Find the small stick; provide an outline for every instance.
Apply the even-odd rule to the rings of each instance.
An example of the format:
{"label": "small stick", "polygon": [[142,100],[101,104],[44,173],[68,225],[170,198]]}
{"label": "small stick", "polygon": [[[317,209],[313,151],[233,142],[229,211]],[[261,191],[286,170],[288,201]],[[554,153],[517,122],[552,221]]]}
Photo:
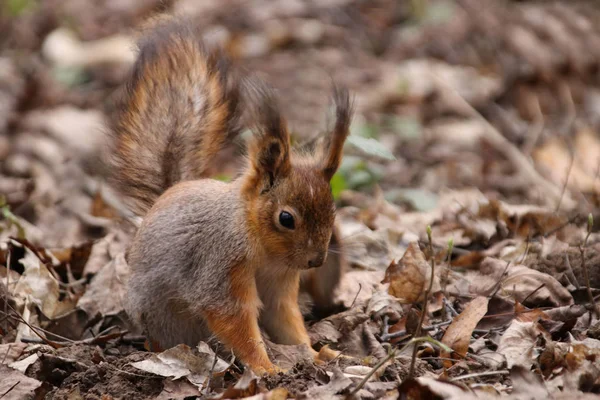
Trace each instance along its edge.
{"label": "small stick", "polygon": [[350,308],[354,308],[353,307],[362,289],[362,285],[363,284],[359,283],[359,291],[358,289],[357,293],[354,298],[353,302],[351,304]]}
{"label": "small stick", "polygon": [[210,385],[212,376],[214,372],[215,367],[218,360],[218,356],[216,350],[213,362],[207,379],[206,386],[206,391],[205,395],[208,395],[210,392]]}
{"label": "small stick", "polygon": [[540,285],[534,290],[527,295],[521,302],[522,304],[527,300],[534,294],[540,290],[544,287],[545,287],[545,283],[543,283]]}
{"label": "small stick", "polygon": [[498,371],[490,371],[478,373],[474,373],[461,376],[452,378],[451,377],[450,381],[458,381],[473,378],[488,376],[503,375],[509,375],[510,372],[507,370],[500,370]]}
{"label": "small stick", "polygon": [[[547,204],[552,205],[556,204],[561,196],[560,189],[540,175],[524,154],[492,125],[489,121],[461,96],[455,89],[451,87],[435,74],[433,74],[435,80],[444,91],[450,97],[454,104],[462,108],[470,116],[478,120],[487,128],[485,131],[485,138],[494,148],[505,156],[512,163],[523,178],[530,184],[541,189],[544,192]],[[575,201],[567,196],[561,201],[568,209],[572,209],[576,205]]]}
{"label": "small stick", "polygon": [[16,387],[21,381],[19,380],[14,384],[5,392],[0,396],[0,399],[4,397]]}
{"label": "small stick", "polygon": [[392,349],[387,356],[380,360],[352,391],[349,395],[349,397],[354,396],[357,392],[361,390],[362,388],[375,373],[379,369],[386,363],[390,360],[395,357],[396,353],[396,349]]}
{"label": "small stick", "polygon": [[589,236],[591,235],[593,224],[593,217],[591,213],[588,216],[587,234],[584,241],[583,245],[580,246],[580,251],[582,259],[582,269],[584,274],[584,278],[586,283],[587,293],[592,307],[593,307],[596,317],[600,319],[600,312],[597,307],[592,293],[591,288],[588,269],[585,260],[585,253]]}
{"label": "small stick", "polygon": [[[432,238],[432,234],[431,227],[427,225],[427,233],[430,253],[431,259],[431,273],[429,285],[424,295],[423,308],[419,323],[416,330],[414,337],[419,337],[421,334],[421,330],[427,311],[427,306],[429,297],[433,286],[435,270],[435,255],[433,251]],[[410,379],[414,374],[414,370],[418,348],[416,344],[413,349],[408,377]]]}

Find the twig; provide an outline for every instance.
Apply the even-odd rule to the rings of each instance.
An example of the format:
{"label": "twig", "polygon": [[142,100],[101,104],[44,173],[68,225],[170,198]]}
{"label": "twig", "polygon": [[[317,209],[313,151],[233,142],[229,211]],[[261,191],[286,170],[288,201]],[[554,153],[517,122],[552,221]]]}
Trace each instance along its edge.
{"label": "twig", "polygon": [[540,290],[544,287],[545,287],[545,283],[543,283],[540,285],[534,290],[527,295],[521,302],[523,304],[534,294]]}
{"label": "twig", "polygon": [[5,392],[0,396],[0,399],[3,398],[17,386],[21,381],[19,380],[14,384]]}
{"label": "twig", "polygon": [[353,308],[354,305],[362,289],[362,285],[363,284],[359,283],[359,291],[358,289],[357,293],[354,298],[353,302],[351,304],[350,309]]}
{"label": "twig", "polygon": [[[399,337],[401,337],[407,334],[407,330],[401,330],[392,333],[388,333],[381,336],[380,339],[383,342]],[[423,331],[427,332],[432,331],[444,326],[450,325],[453,321],[445,321],[437,324],[422,327],[421,331]]]}
{"label": "twig", "polygon": [[10,352],[11,349],[13,344],[11,342],[8,346],[8,347],[3,357],[1,362],[0,363],[0,364],[4,364],[9,352]]}
{"label": "twig", "polygon": [[99,364],[102,365],[106,365],[112,369],[121,373],[132,376],[144,378],[149,379],[162,379],[165,378],[159,375],[158,375],[151,372],[149,374],[151,375],[144,375],[126,371],[119,368],[107,362],[103,361]]}
{"label": "twig", "polygon": [[442,283],[442,290],[444,294],[444,299],[445,301],[448,297],[446,290],[450,272],[451,268],[451,260],[454,242],[453,244],[453,238],[450,238],[448,242],[448,249],[446,262],[447,266],[447,268],[444,275]]}
{"label": "twig", "polygon": [[[522,177],[531,185],[539,188],[544,192],[546,201],[550,205],[554,205],[560,200],[560,189],[540,175],[522,152],[512,143],[507,139],[454,89],[448,85],[434,73],[433,75],[439,86],[445,89],[445,93],[450,96],[453,104],[462,108],[467,114],[481,122],[487,128],[485,131],[485,139],[498,151],[503,154],[511,162]],[[567,209],[573,209],[576,204],[570,197],[565,197],[562,202]]]}
{"label": "twig", "polygon": [[215,354],[213,362],[209,373],[208,376],[206,384],[206,391],[205,395],[208,395],[210,392],[210,385],[212,376],[218,360],[218,356],[216,351],[214,354]]}
{"label": "twig", "polygon": [[473,378],[488,376],[503,375],[508,375],[510,371],[506,370],[499,370],[497,371],[491,371],[476,373],[469,374],[456,377],[450,379],[450,381],[456,381],[468,379]]}
{"label": "twig", "polygon": [[[431,273],[429,285],[424,295],[423,306],[422,313],[414,336],[418,338],[421,334],[421,331],[427,311],[427,306],[429,297],[433,286],[435,271],[435,255],[433,251],[432,238],[432,234],[431,227],[427,225],[427,232],[431,261]],[[414,374],[414,370],[418,348],[416,344],[413,349],[408,377],[410,379]]]}
{"label": "twig", "polygon": [[[15,315],[15,318],[26,325],[27,326],[43,341],[55,349],[59,348],[62,346],[57,343],[46,338],[39,333],[36,328],[35,328],[26,321],[25,320],[12,306],[8,305],[8,306]],[[8,302],[5,303],[8,304]]]}
{"label": "twig", "polygon": [[389,322],[389,317],[388,315],[384,315],[383,319],[383,323],[381,336],[382,338],[387,335],[389,334],[389,327],[390,329]]}
{"label": "twig", "polygon": [[539,99],[537,95],[535,95],[535,100],[534,104],[535,108],[535,115],[533,123],[531,129],[530,129],[525,143],[523,146],[523,152],[525,156],[529,157],[535,147],[544,128],[545,123],[543,114],[541,110]]}
{"label": "twig", "polygon": [[495,296],[500,289],[501,287],[503,277],[504,278],[511,263],[511,261],[508,261],[504,270],[500,277],[499,281],[497,282],[496,287],[492,293],[489,297],[492,298]]}
{"label": "twig", "polygon": [[555,228],[554,228],[542,235],[542,237],[547,238],[551,235],[555,233],[569,225],[576,222],[580,217],[581,216],[577,213],[571,217],[564,223]]}
{"label": "twig", "polygon": [[[349,396],[350,397],[354,396],[357,392],[361,390],[362,388],[368,381],[376,372],[378,370],[386,363],[390,360],[395,357],[396,353],[396,349],[391,349],[388,353],[388,355],[379,361],[359,383],[350,393]],[[416,343],[415,346],[416,348]]]}
{"label": "twig", "polygon": [[584,241],[583,245],[579,246],[582,259],[581,267],[584,274],[585,283],[586,283],[587,292],[591,305],[593,308],[597,318],[600,318],[600,312],[597,307],[592,293],[591,288],[588,269],[585,260],[585,254],[589,237],[591,235],[593,224],[593,218],[592,214],[589,214],[588,219],[587,234]]}
{"label": "twig", "polygon": [[[9,245],[7,249],[6,266],[7,270],[6,281],[6,290],[4,298],[5,305],[4,306],[4,312],[7,317],[8,315],[8,307],[9,297],[10,285],[9,287],[10,281],[10,274],[11,256],[12,252],[11,250],[11,246]],[[5,321],[5,333],[8,333],[8,317]]]}
{"label": "twig", "polygon": [[574,149],[570,149],[569,154],[570,152],[570,163],[567,171],[567,175],[561,191],[561,195],[555,209],[555,212],[559,212],[560,208],[563,198],[568,186],[569,178],[570,178],[575,159]]}
{"label": "twig", "polygon": [[565,253],[566,265],[567,265],[569,274],[566,276],[570,277],[568,278],[574,282],[574,287],[575,285],[576,289],[579,289],[580,287],[579,283],[575,275],[571,265],[570,260],[568,253]]}
{"label": "twig", "polygon": [[521,260],[519,263],[519,264],[523,264],[529,252],[530,245],[531,239],[531,235],[529,231],[526,242],[526,247]]}

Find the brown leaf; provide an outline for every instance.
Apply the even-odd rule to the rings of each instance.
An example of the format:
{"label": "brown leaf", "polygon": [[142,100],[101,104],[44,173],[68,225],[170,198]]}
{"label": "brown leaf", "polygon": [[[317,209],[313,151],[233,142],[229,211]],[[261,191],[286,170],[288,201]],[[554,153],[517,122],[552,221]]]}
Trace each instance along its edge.
{"label": "brown leaf", "polygon": [[500,293],[513,298],[517,301],[522,302],[527,298],[527,304],[559,306],[573,304],[573,299],[569,291],[565,288],[552,276],[521,265],[511,265],[507,266],[507,262],[497,259],[488,257],[481,263],[479,271],[467,273],[463,276],[470,281],[469,290],[471,294],[489,295],[495,291],[499,281],[501,285]]}
{"label": "brown leaf", "polygon": [[249,369],[245,369],[244,373],[238,381],[233,385],[228,388],[220,395],[219,399],[238,399],[245,398],[256,395],[259,391],[258,384],[258,377]]}
{"label": "brown leaf", "polygon": [[158,354],[154,354],[148,359],[130,364],[135,368],[158,375],[174,379],[178,379],[184,377],[191,383],[200,388],[202,388],[211,373],[221,374],[229,368],[228,363],[218,357],[214,369],[213,365],[215,358],[215,354],[205,343],[201,342],[198,347],[198,351],[195,351],[186,345],[179,345]]}
{"label": "brown leaf", "polygon": [[600,190],[600,183],[596,178],[596,172],[600,158],[600,141],[597,134],[587,129],[583,129],[576,134],[574,146],[574,153],[572,156],[567,145],[566,146],[561,138],[557,137],[552,138],[541,147],[535,150],[532,155],[534,159],[541,169],[544,169],[557,184],[563,186],[568,174],[568,188],[585,193],[598,193]]}
{"label": "brown leaf", "polygon": [[[463,311],[455,318],[447,329],[442,339],[442,343],[450,347],[462,358],[466,355],[469,347],[470,341],[473,331],[482,317],[486,314],[489,300],[485,297],[479,296],[466,305]],[[448,358],[452,355],[442,350],[441,357]],[[453,364],[449,361],[445,361],[444,364],[448,368]]]}
{"label": "brown leaf", "polygon": [[[413,303],[423,300],[424,293],[428,287],[431,274],[431,266],[416,242],[411,242],[408,247],[404,255],[397,264],[393,261],[386,271],[384,279],[381,283],[390,283],[389,289],[389,293],[398,298],[401,303]],[[434,277],[433,292],[440,290],[439,277]]]}
{"label": "brown leaf", "polygon": [[78,302],[78,307],[84,310],[90,317],[94,317],[99,313],[103,315],[118,313],[124,310],[123,301],[126,289],[125,285],[129,275],[129,268],[126,262],[123,254],[119,254],[115,259],[104,266],[94,277],[90,283],[85,293]]}
{"label": "brown leaf", "polygon": [[333,371],[333,375],[330,382],[325,385],[321,386],[316,386],[300,394],[297,398],[300,399],[331,399],[336,394],[348,388],[352,384],[352,380],[344,376],[344,375],[336,366]]}
{"label": "brown leaf", "polygon": [[40,395],[40,391],[42,386],[42,382],[26,376],[22,373],[5,365],[0,365],[0,375],[3,379],[0,379],[0,398],[5,399],[24,399],[43,398],[43,394]]}
{"label": "brown leaf", "polygon": [[503,354],[506,358],[507,366],[510,368],[516,365],[528,368],[532,366],[537,355],[535,351],[535,346],[537,338],[542,332],[537,324],[530,322],[522,322],[514,320],[503,335],[498,348],[498,353]]}
{"label": "brown leaf", "polygon": [[60,292],[59,283],[56,278],[52,275],[46,266],[27,246],[25,249],[25,255],[19,262],[23,265],[24,269],[23,274],[17,283],[14,290],[15,297],[23,303],[33,302],[47,318],[52,319],[59,317],[74,309],[75,301],[68,298],[62,299]]}

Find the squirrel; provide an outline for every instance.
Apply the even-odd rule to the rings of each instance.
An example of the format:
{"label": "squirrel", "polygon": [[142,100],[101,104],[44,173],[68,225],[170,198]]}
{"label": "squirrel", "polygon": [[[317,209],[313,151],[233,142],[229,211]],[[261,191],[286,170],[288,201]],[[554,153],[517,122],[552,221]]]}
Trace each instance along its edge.
{"label": "squirrel", "polygon": [[[125,255],[132,273],[127,284],[126,311],[134,323],[143,329],[149,340],[162,349],[183,343],[194,347],[199,341],[214,337],[233,351],[238,359],[256,373],[274,373],[280,370],[269,359],[261,334],[261,327],[272,341],[282,344],[306,344],[317,361],[319,355],[312,347],[298,302],[300,283],[317,301],[331,305],[331,295],[320,279],[339,281],[340,268],[321,270],[323,263],[343,264],[343,260],[327,257],[330,243],[339,243],[339,233],[334,229],[335,206],[329,181],[339,167],[353,112],[353,106],[348,90],[334,86],[335,123],[330,133],[316,150],[308,154],[292,150],[288,129],[272,90],[257,80],[252,81],[236,75],[226,57],[217,50],[207,50],[200,39],[200,29],[180,19],[170,18],[154,24],[138,43],[138,54],[111,128],[114,140],[111,150],[114,183],[128,201],[130,208],[143,218]],[[243,172],[231,182],[218,181],[206,176],[215,157],[245,126],[243,114],[248,113],[252,135]]]}

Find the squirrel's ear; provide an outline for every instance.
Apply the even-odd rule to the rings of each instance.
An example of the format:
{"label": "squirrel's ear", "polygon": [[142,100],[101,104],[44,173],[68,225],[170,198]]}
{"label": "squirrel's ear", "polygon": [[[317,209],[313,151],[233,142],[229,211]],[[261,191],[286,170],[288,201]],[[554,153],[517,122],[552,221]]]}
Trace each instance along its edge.
{"label": "squirrel's ear", "polygon": [[276,98],[270,89],[264,85],[254,83],[253,88],[254,102],[252,121],[254,137],[251,141],[249,149],[250,162],[256,173],[261,177],[268,178],[270,184],[272,185],[276,179],[288,175],[291,169],[290,152],[290,138],[286,123],[281,114]]}
{"label": "squirrel's ear", "polygon": [[347,89],[334,86],[333,91],[333,98],[335,106],[335,124],[333,130],[326,140],[321,167],[323,174],[328,181],[333,177],[341,162],[343,151],[343,146],[348,135],[353,112],[353,105],[351,101],[349,93]]}

